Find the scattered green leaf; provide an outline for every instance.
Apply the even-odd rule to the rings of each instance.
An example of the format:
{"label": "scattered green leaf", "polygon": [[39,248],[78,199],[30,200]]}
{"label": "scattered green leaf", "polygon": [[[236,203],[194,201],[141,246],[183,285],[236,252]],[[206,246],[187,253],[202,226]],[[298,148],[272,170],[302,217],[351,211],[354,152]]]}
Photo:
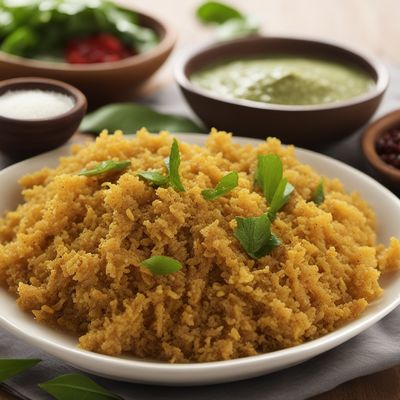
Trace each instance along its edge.
{"label": "scattered green leaf", "polygon": [[172,145],[169,158],[165,162],[168,171],[168,175],[163,175],[158,172],[154,171],[142,171],[137,174],[142,179],[148,181],[155,186],[169,186],[173,187],[176,191],[184,193],[185,189],[181,181],[179,173],[180,159],[179,146],[177,141],[174,137]]}
{"label": "scattered green leaf", "polygon": [[244,217],[236,217],[237,227],[234,232],[234,236],[238,239],[240,243],[248,255],[254,259],[258,259],[270,253],[273,249],[281,244],[280,239],[271,232],[271,222],[266,214],[263,214],[258,217],[242,218]]}
{"label": "scattered green leaf", "polygon": [[66,374],[68,375],[63,375],[39,385],[39,387],[50,394],[58,400],[82,399],[89,400],[100,400],[119,399],[121,398],[105,389],[86,376],[78,374]]}
{"label": "scattered green leaf", "polygon": [[129,166],[131,165],[131,161],[127,160],[121,161],[107,160],[101,162],[92,169],[84,169],[79,172],[78,175],[83,176],[94,176],[106,173],[113,171],[120,171],[125,169]]}
{"label": "scattered green leaf", "polygon": [[184,192],[185,190],[180,179],[179,171],[180,161],[181,163],[180,157],[179,146],[177,141],[174,137],[173,142],[171,149],[169,160],[167,166],[169,173],[169,178],[170,184],[176,191],[180,192]]}
{"label": "scattered green leaf", "polygon": [[324,201],[325,199],[324,186],[322,178],[321,180],[318,184],[315,190],[312,201],[318,205],[322,204]]}
{"label": "scattered green leaf", "polygon": [[263,193],[269,204],[271,204],[274,194],[276,191],[278,186],[282,179],[283,173],[283,166],[280,157],[275,154],[271,154],[265,155],[263,154],[258,156],[258,160],[256,172],[255,177],[255,183],[261,188]]}
{"label": "scattered green leaf", "polygon": [[260,28],[258,20],[251,16],[247,16],[249,17],[243,18],[231,19],[226,22],[218,27],[217,32],[217,38],[222,41],[223,40],[229,40],[237,38],[242,37],[250,36],[258,34]]}
{"label": "scattered green leaf", "polygon": [[0,359],[0,382],[5,380],[26,370],[38,364],[42,360],[38,359]]}
{"label": "scattered green leaf", "polygon": [[218,25],[217,36],[219,40],[227,40],[245,36],[253,35],[259,33],[260,27],[257,19],[251,16],[247,16],[243,14],[238,10],[224,3],[213,1],[207,1],[199,6],[196,12],[197,17],[202,23],[207,24],[213,23]]}
{"label": "scattered green leaf", "polygon": [[134,133],[145,126],[150,132],[158,132],[162,130],[168,130],[172,132],[204,132],[204,129],[200,127],[188,118],[170,114],[166,114],[160,113],[142,105],[131,103],[115,103],[104,106],[93,112],[86,115],[79,129],[84,132],[90,132],[98,134],[104,129],[108,129],[111,133],[119,129],[127,133]]}
{"label": "scattered green leaf", "polygon": [[148,181],[157,187],[162,186],[167,186],[169,183],[169,177],[161,174],[161,173],[154,171],[143,171],[136,174],[142,179]]}
{"label": "scattered green leaf", "polygon": [[221,196],[222,196],[228,193],[232,190],[237,187],[238,183],[238,172],[231,172],[226,175],[220,179],[215,189],[206,189],[201,192],[202,196],[207,200],[214,200]]}
{"label": "scattered green leaf", "polygon": [[277,213],[288,201],[291,194],[294,190],[294,187],[288,182],[286,178],[282,178],[274,194],[268,211],[268,215],[272,222],[275,218]]}
{"label": "scattered green leaf", "polygon": [[197,8],[196,14],[198,18],[201,22],[206,24],[211,23],[222,24],[229,20],[236,19],[244,18],[241,12],[230,6],[226,4],[220,2],[214,1],[206,1]]}
{"label": "scattered green leaf", "polygon": [[141,263],[144,267],[148,268],[154,275],[166,275],[177,272],[182,269],[181,263],[173,258],[165,256],[154,256],[145,260]]}

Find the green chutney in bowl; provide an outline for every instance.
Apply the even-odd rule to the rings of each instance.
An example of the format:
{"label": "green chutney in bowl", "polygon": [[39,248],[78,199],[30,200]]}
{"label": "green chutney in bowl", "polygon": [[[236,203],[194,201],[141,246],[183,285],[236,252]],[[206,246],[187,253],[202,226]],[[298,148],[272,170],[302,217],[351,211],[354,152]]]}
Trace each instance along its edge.
{"label": "green chutney in bowl", "polygon": [[217,95],[227,98],[242,99],[272,104],[293,105],[313,105],[334,103],[362,95],[374,87],[375,83],[370,74],[355,64],[343,61],[330,60],[316,57],[303,57],[295,55],[275,55],[252,58],[242,58],[227,60],[208,66],[197,71],[190,76],[190,80],[196,85]]}
{"label": "green chutney in bowl", "polygon": [[353,133],[369,120],[379,105],[388,85],[389,75],[384,65],[373,57],[334,43],[303,38],[253,36],[229,41],[208,44],[183,53],[175,65],[176,80],[188,104],[207,127],[228,131],[238,135],[262,138],[269,136],[279,137],[283,142],[314,148],[325,145],[328,141],[339,140]]}

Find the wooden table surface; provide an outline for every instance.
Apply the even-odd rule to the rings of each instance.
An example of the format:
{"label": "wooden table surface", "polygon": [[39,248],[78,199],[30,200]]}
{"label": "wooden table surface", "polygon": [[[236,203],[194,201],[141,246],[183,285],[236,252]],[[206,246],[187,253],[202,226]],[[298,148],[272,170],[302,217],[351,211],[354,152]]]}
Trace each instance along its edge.
{"label": "wooden table surface", "polygon": [[[400,38],[400,0],[255,0],[229,0],[229,3],[235,5],[245,12],[253,14],[258,17],[263,27],[263,32],[267,35],[313,36],[317,38],[339,41],[371,53],[387,62],[400,64],[399,42]],[[203,27],[194,19],[194,12],[199,0],[124,0],[118,2],[134,4],[140,10],[148,11],[169,21],[175,28],[179,36],[177,48],[198,44],[213,38],[213,29]],[[400,400],[400,366],[365,377],[362,377],[343,384],[331,391],[313,398],[315,400]],[[147,92],[156,90],[172,80],[171,66],[166,66],[150,81],[146,88]],[[0,390],[0,400],[9,400],[13,398]]]}

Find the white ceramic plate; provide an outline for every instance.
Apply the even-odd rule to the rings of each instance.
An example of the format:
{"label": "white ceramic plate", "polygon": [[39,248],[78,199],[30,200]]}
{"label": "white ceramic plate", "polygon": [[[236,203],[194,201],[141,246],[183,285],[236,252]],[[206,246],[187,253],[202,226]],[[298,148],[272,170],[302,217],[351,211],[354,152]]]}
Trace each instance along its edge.
{"label": "white ceramic plate", "polygon": [[[369,305],[360,318],[325,336],[298,346],[270,353],[227,361],[192,364],[174,364],[146,361],[131,357],[114,357],[102,355],[77,348],[77,342],[75,338],[36,323],[31,315],[23,312],[16,306],[14,298],[3,289],[0,289],[0,326],[6,329],[16,336],[80,369],[102,376],[120,380],[152,384],[181,385],[207,384],[245,379],[273,372],[305,361],[335,347],[355,336],[378,321],[400,304],[400,271],[383,276],[381,283],[385,291],[381,298]],[[386,244],[391,236],[400,237],[400,225],[397,220],[400,213],[400,200],[373,179],[355,169],[328,157],[306,150],[298,149],[297,154],[300,160],[311,165],[320,173],[329,177],[339,177],[349,191],[357,190],[370,204],[376,211],[378,223],[378,240]],[[20,176],[45,166],[55,166],[59,156],[68,154],[68,148],[64,147],[19,163],[0,172],[1,195],[0,200],[0,213],[15,207],[20,200],[20,188],[16,182]],[[204,143],[206,135],[181,134],[177,136],[179,140],[200,144]],[[236,142],[258,144],[260,140],[235,137]]]}

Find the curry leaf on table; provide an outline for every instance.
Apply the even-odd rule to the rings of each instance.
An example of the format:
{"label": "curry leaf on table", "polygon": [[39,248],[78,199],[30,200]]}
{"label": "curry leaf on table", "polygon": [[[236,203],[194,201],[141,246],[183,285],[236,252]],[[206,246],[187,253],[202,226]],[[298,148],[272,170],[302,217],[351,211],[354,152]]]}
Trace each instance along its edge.
{"label": "curry leaf on table", "polygon": [[99,400],[120,399],[120,397],[105,389],[86,376],[78,374],[67,374],[55,378],[49,381],[39,384],[39,387],[52,395],[55,399],[60,400],[82,399],[89,400]]}
{"label": "curry leaf on table", "polygon": [[177,272],[182,269],[182,265],[180,262],[173,258],[165,256],[153,256],[141,262],[141,264],[145,267],[151,271],[155,275],[166,275]]}
{"label": "curry leaf on table", "polygon": [[214,189],[204,189],[201,193],[203,197],[207,200],[214,200],[228,193],[232,190],[237,187],[238,183],[238,173],[234,171],[227,174],[221,178],[217,185]]}
{"label": "curry leaf on table", "polygon": [[121,171],[125,169],[129,166],[131,165],[131,161],[127,160],[120,161],[110,160],[105,160],[107,161],[103,161],[98,164],[92,169],[84,169],[79,172],[78,175],[83,176],[94,176],[116,171]]}
{"label": "curry leaf on table", "polygon": [[232,19],[219,26],[217,30],[217,38],[220,40],[228,40],[237,38],[242,37],[255,35],[259,33],[260,27],[259,23],[257,19],[251,16],[247,16],[246,18],[242,18]]}
{"label": "curry leaf on table", "polygon": [[34,366],[40,362],[40,359],[0,359],[0,382],[5,380],[26,370]]}
{"label": "curry leaf on table", "polygon": [[207,24],[213,23],[218,25],[217,36],[218,40],[227,40],[245,36],[253,35],[258,33],[260,29],[260,25],[256,18],[245,15],[238,10],[224,3],[213,1],[207,1],[199,6],[196,12],[197,17],[202,23]]}
{"label": "curry leaf on table", "polygon": [[197,8],[196,14],[199,20],[204,23],[211,23],[222,24],[229,20],[243,18],[242,13],[236,9],[226,4],[216,1],[206,1]]}
{"label": "curry leaf on table", "polygon": [[241,245],[248,255],[254,259],[258,259],[270,253],[273,249],[281,244],[280,239],[271,232],[271,222],[266,214],[260,215],[262,216],[245,218],[241,217],[236,217],[237,227],[234,232],[234,236],[238,239]]}
{"label": "curry leaf on table", "polygon": [[149,108],[139,104],[129,103],[115,103],[104,106],[93,112],[86,115],[79,129],[84,132],[98,133],[107,128],[111,132],[119,129],[127,133],[134,133],[145,126],[150,132],[158,132],[162,130],[168,130],[172,132],[204,132],[204,130],[191,120],[185,117],[171,114],[165,114],[157,112]]}

